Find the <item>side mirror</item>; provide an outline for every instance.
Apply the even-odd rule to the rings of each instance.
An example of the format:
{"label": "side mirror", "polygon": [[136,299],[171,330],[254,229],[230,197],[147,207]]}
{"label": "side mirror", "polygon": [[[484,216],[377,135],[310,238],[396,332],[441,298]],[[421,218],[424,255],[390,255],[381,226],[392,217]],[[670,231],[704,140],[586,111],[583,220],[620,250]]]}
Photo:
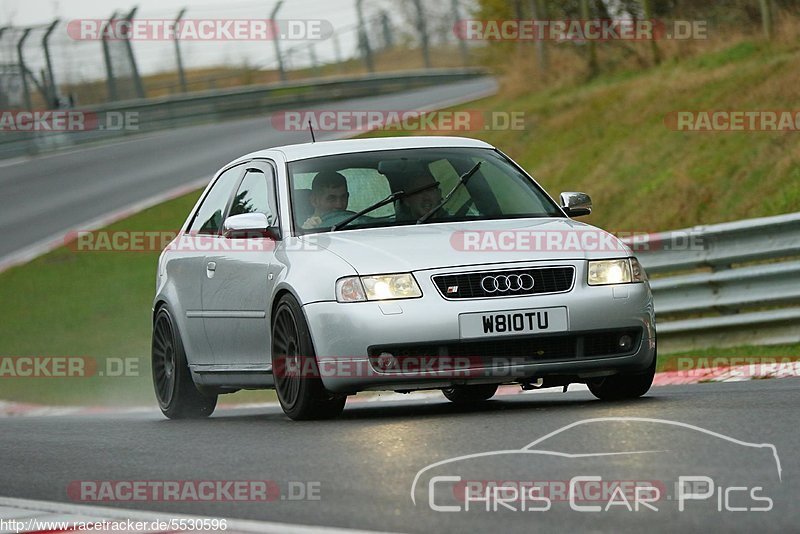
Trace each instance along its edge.
{"label": "side mirror", "polygon": [[578,217],[588,215],[592,213],[592,203],[591,198],[587,194],[580,192],[562,192],[560,196],[562,209],[564,210],[569,217]]}
{"label": "side mirror", "polygon": [[271,218],[262,213],[246,213],[228,217],[223,224],[223,237],[234,239],[253,238],[265,238],[279,239],[276,229],[271,227]]}

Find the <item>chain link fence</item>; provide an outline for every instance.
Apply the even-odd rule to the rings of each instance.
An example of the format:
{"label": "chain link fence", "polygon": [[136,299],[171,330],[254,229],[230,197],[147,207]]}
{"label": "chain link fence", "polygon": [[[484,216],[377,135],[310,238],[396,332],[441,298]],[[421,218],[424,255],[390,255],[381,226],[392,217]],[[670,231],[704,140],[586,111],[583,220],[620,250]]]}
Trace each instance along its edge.
{"label": "chain link fence", "polygon": [[[0,28],[0,109],[61,109],[140,98],[154,98],[196,91],[213,91],[231,87],[325,76],[463,66],[471,64],[468,43],[457,39],[453,31],[454,23],[475,10],[475,0],[348,0],[349,11],[312,0],[287,2],[257,3],[190,7],[174,11],[113,8],[111,3],[108,13],[96,13],[91,20],[69,18],[69,13],[46,24],[25,27],[9,26]],[[333,30],[323,39],[292,37],[261,40],[247,39],[234,41],[192,39],[139,38],[117,31],[121,21],[152,21],[189,23],[201,21],[307,21],[312,19],[321,20]],[[100,31],[93,38],[82,38],[82,23]]]}

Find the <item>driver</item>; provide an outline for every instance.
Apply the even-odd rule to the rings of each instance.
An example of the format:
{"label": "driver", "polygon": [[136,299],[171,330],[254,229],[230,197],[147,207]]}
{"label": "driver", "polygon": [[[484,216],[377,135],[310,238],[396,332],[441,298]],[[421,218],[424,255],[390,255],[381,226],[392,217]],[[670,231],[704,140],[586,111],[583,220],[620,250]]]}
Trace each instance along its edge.
{"label": "driver", "polygon": [[433,187],[404,198],[400,201],[404,204],[413,219],[418,219],[423,216],[431,210],[442,200],[442,196],[440,186],[433,176],[428,172],[420,172],[415,174],[405,182],[405,191],[410,191],[418,189],[437,182],[437,187]]}
{"label": "driver", "polygon": [[346,178],[340,173],[333,171],[324,171],[317,174],[314,178],[312,184],[312,189],[310,197],[310,202],[314,208],[314,213],[306,220],[302,226],[303,229],[313,229],[323,226],[322,217],[329,213],[346,210],[349,202],[349,195]]}

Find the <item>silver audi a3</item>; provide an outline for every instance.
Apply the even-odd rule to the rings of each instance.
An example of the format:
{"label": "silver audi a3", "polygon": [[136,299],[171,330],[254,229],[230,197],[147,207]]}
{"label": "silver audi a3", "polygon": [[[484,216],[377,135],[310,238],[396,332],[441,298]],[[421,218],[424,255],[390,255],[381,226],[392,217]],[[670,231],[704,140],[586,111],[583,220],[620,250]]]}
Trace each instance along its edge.
{"label": "silver audi a3", "polygon": [[630,249],[613,235],[573,219],[591,213],[591,200],[584,193],[562,193],[558,204],[523,169],[497,149],[481,141],[454,137],[406,137],[309,143],[260,151],[240,158],[221,169],[207,187],[175,239],[160,255],[153,311],[152,368],[157,400],[168,418],[209,416],[219,395],[245,389],[274,388],[284,412],[292,419],[330,418],[342,413],[347,396],[369,390],[408,391],[439,388],[453,403],[478,403],[491,398],[500,384],[516,384],[527,390],[584,383],[597,398],[610,400],[640,397],[650,389],[656,367],[656,336],[652,294],[644,271]]}

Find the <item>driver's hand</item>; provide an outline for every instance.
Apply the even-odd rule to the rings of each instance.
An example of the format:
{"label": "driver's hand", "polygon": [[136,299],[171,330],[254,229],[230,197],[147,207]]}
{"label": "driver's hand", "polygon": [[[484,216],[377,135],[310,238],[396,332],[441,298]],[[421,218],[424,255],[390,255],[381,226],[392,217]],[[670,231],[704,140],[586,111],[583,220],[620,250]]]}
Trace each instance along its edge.
{"label": "driver's hand", "polygon": [[312,229],[320,227],[322,223],[321,217],[315,215],[307,219],[303,225],[302,224],[302,229]]}

